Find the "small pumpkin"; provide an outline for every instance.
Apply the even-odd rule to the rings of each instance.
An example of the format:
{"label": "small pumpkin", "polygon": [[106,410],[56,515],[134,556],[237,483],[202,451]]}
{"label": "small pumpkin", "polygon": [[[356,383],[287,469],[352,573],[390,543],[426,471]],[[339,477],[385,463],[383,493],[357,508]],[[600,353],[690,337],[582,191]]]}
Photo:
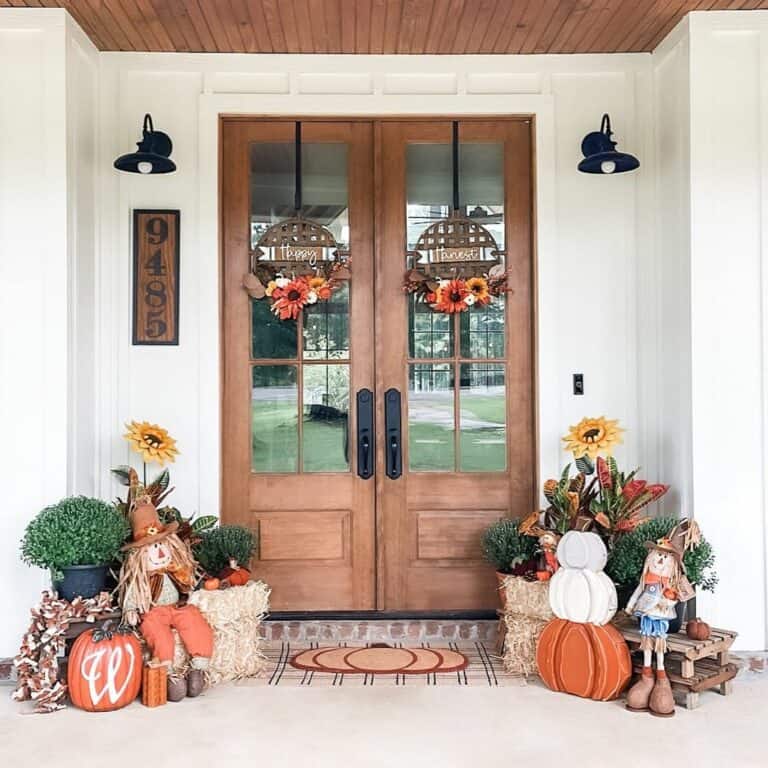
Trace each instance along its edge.
{"label": "small pumpkin", "polygon": [[217,578],[209,578],[204,581],[203,586],[205,590],[213,591],[218,590],[221,584],[220,580]]}
{"label": "small pumpkin", "polygon": [[90,630],[81,634],[73,644],[69,659],[67,680],[71,702],[76,706],[87,711],[96,712],[111,711],[127,706],[137,697],[142,684],[142,652],[140,643],[129,627],[119,627],[114,632],[109,629],[110,622],[106,622],[102,628]]}
{"label": "small pumpkin", "polygon": [[245,585],[250,579],[250,571],[239,565],[236,559],[230,557],[229,566],[220,573],[220,578],[225,581],[231,586],[238,586]]}
{"label": "small pumpkin", "polygon": [[711,635],[711,626],[697,617],[688,621],[686,627],[686,634],[691,639],[701,641],[708,640]]}

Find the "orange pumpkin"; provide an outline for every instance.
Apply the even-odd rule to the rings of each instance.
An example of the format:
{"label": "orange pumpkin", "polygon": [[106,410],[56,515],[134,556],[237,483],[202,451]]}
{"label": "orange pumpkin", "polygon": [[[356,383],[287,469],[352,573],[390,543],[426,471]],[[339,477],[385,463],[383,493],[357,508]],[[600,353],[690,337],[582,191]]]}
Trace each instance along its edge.
{"label": "orange pumpkin", "polygon": [[631,676],[632,666],[628,647],[620,633],[611,624],[601,625],[571,622],[564,619],[552,619],[544,629],[537,644],[537,663],[542,680],[551,689],[597,700],[609,700],[617,698],[628,684]]}
{"label": "orange pumpkin", "polygon": [[686,634],[691,639],[701,641],[708,640],[711,635],[711,630],[710,626],[699,618],[695,618],[688,621],[686,625]]}
{"label": "orange pumpkin", "polygon": [[221,573],[221,578],[227,581],[232,586],[238,586],[246,584],[250,579],[250,572],[244,568],[239,566],[235,568],[227,568]]}
{"label": "orange pumpkin", "polygon": [[73,644],[69,658],[67,680],[72,704],[90,712],[112,711],[127,706],[138,696],[142,679],[142,650],[138,640],[130,629],[120,627],[114,632],[110,631],[108,622],[100,629],[92,629],[80,635]]}
{"label": "orange pumpkin", "polygon": [[221,583],[218,578],[209,578],[204,581],[203,586],[205,590],[213,591],[219,589]]}

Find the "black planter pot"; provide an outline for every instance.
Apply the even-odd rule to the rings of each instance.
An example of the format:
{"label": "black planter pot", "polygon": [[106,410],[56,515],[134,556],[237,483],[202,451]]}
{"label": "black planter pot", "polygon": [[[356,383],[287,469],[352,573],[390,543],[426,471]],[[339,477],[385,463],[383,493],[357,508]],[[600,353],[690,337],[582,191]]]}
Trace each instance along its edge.
{"label": "black planter pot", "polygon": [[93,597],[105,589],[109,565],[81,565],[62,568],[63,578],[59,581],[54,581],[53,585],[60,598],[70,601],[79,596],[85,598]]}
{"label": "black planter pot", "polygon": [[678,602],[675,607],[676,615],[675,619],[670,619],[668,633],[676,633],[680,631],[686,618],[688,603],[686,602]]}

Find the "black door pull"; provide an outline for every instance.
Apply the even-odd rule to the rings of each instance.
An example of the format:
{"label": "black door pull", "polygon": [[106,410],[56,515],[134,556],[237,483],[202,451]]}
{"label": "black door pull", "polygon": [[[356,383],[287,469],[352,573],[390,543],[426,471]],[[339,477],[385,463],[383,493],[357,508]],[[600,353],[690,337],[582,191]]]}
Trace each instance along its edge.
{"label": "black door pull", "polygon": [[401,399],[400,392],[394,388],[389,388],[385,394],[385,423],[387,447],[386,454],[386,474],[391,479],[398,479],[402,473],[401,428]]}
{"label": "black door pull", "polygon": [[373,453],[371,447],[375,444],[374,431],[374,401],[372,392],[366,388],[359,390],[356,397],[357,403],[357,471],[359,478],[368,479],[374,475]]}

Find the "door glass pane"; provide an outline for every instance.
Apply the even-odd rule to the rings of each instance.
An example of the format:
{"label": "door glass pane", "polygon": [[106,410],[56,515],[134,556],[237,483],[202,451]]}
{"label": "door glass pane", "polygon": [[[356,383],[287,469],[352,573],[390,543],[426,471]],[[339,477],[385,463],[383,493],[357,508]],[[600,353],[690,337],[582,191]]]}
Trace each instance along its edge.
{"label": "door glass pane", "polygon": [[[255,366],[253,370],[253,470],[257,472],[286,472],[349,471],[348,447],[349,365],[304,365],[304,361],[349,360],[349,287],[344,285],[328,299],[304,308],[298,321],[280,320],[271,312],[269,299],[253,300],[251,354],[255,360],[299,359],[296,366]],[[253,258],[264,261],[281,255],[256,251],[259,239],[270,226],[295,216],[295,146],[293,140],[284,142],[252,143],[250,149],[250,242]],[[348,212],[348,146],[344,143],[306,143],[302,144],[302,216],[329,228],[342,250],[347,250],[350,238]],[[302,410],[301,426],[297,421]]]}
{"label": "door glass pane", "polygon": [[499,364],[461,364],[460,369],[460,470],[469,472],[484,471],[502,471],[506,469],[506,407],[504,366]]}
{"label": "door glass pane", "polygon": [[415,295],[408,296],[411,305],[409,313],[409,356],[413,358],[447,358],[453,356],[453,325],[452,318],[447,314],[435,312]]}
{"label": "door glass pane", "polygon": [[297,323],[293,320],[280,320],[271,310],[271,303],[266,299],[251,299],[252,334],[252,350],[251,355],[253,359],[294,359],[297,355]]}
{"label": "door glass pane", "polygon": [[303,365],[303,471],[308,472],[336,472],[349,470],[349,446],[348,423],[349,397],[349,366],[345,364],[329,365]]}
{"label": "door glass pane", "polygon": [[[349,244],[347,145],[343,143],[306,143],[302,143],[302,215],[327,227],[332,232],[338,243],[345,245]],[[251,203],[251,249],[255,248],[259,238],[269,226],[295,215],[295,176],[294,172],[295,144],[291,141],[252,143],[251,148],[250,199]]]}
{"label": "door glass pane", "polygon": [[298,409],[297,368],[293,365],[252,366],[252,471],[262,473],[296,472],[298,463]]}
{"label": "door glass pane", "polygon": [[471,310],[460,314],[460,334],[461,356],[465,358],[494,358],[499,359],[505,357],[505,346],[504,320],[505,314],[504,297],[494,297],[493,303],[483,306],[473,306]]}
{"label": "door glass pane", "polygon": [[409,465],[410,471],[455,471],[454,423],[454,377],[452,364],[410,364],[409,370],[408,415]]}
{"label": "door glass pane", "polygon": [[[411,470],[434,471],[506,471],[506,402],[503,364],[463,362],[470,360],[505,360],[505,302],[503,297],[494,297],[488,305],[475,304],[467,311],[451,315],[436,313],[412,296],[408,304],[409,356],[411,360],[446,360],[446,363],[411,363],[409,371],[409,465]],[[450,215],[452,200],[451,145],[445,144],[412,144],[407,147],[407,247],[413,249],[419,237],[429,225]],[[459,156],[461,213],[481,224],[493,235],[500,250],[504,249],[504,155],[502,143],[461,142]],[[453,403],[459,387],[459,455],[455,457]],[[453,268],[446,266],[442,278],[454,277]],[[453,381],[456,363],[460,374],[460,382]],[[456,346],[453,339],[456,333],[460,336]],[[457,277],[466,277],[458,267]]]}
{"label": "door glass pane", "polygon": [[326,301],[320,301],[304,308],[304,327],[303,359],[349,359],[349,286],[345,283]]}

